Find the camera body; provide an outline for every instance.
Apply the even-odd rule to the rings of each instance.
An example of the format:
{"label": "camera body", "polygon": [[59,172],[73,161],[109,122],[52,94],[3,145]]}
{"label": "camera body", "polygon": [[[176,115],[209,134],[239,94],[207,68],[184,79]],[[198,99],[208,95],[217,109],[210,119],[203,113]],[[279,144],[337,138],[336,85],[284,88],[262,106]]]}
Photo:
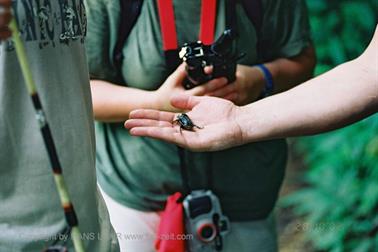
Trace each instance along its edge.
{"label": "camera body", "polygon": [[[233,31],[229,29],[223,32],[223,33],[212,45],[205,45],[200,41],[184,44],[180,51],[179,56],[183,61],[187,63],[187,77],[183,84],[185,89],[190,89],[198,85],[200,85],[215,78],[222,77],[226,77],[229,83],[235,81],[236,61],[243,55],[236,56],[232,51],[232,44],[236,36]],[[205,66],[213,66],[212,74],[206,74],[204,70]]]}
{"label": "camera body", "polygon": [[222,237],[227,234],[230,228],[230,224],[228,219],[222,212],[218,197],[209,190],[195,190],[185,197],[183,204],[185,215],[185,220],[186,232],[193,235],[193,239],[188,241],[188,251],[193,252],[204,252],[208,251],[221,250],[222,246]]}

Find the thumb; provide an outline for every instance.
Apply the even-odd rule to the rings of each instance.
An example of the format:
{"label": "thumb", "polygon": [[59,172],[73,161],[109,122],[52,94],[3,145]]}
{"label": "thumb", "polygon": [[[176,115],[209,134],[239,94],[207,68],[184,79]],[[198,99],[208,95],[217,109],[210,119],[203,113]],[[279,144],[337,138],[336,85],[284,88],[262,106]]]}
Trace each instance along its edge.
{"label": "thumb", "polygon": [[174,83],[179,84],[181,85],[187,75],[186,72],[185,66],[186,66],[184,62],[177,67],[177,69],[168,77],[174,80]]}
{"label": "thumb", "polygon": [[184,95],[180,94],[182,95],[176,95],[172,96],[170,101],[172,105],[173,106],[179,109],[184,110],[190,110],[199,103],[200,103],[203,97],[196,96],[192,96]]}

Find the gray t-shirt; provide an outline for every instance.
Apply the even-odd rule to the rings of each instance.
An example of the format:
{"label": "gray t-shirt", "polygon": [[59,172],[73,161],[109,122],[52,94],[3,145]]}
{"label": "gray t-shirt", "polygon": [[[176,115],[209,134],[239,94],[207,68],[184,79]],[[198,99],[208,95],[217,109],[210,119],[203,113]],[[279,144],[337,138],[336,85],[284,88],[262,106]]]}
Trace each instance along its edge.
{"label": "gray t-shirt", "polygon": [[[84,5],[81,0],[63,1],[43,1],[32,0],[28,1],[14,1],[13,5],[32,71],[56,145],[70,195],[77,212],[80,229],[87,251],[115,251],[117,246],[112,240],[116,240],[107,215],[102,198],[98,197],[96,186],[95,163],[95,144],[93,132],[93,122],[87,65],[84,50],[84,39],[86,32],[86,18]],[[0,251],[42,251],[56,239],[55,237],[66,225],[63,212],[53,178],[48,156],[35,118],[31,100],[27,92],[12,41],[0,42]],[[69,240],[68,247],[72,252],[72,245]]]}

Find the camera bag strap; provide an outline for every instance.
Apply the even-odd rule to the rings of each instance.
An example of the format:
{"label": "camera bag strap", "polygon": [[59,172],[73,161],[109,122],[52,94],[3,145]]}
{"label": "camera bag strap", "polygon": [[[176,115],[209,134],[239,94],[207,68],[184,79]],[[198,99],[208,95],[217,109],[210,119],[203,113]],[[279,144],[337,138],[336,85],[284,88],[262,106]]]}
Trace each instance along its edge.
{"label": "camera bag strap", "polygon": [[113,63],[118,72],[121,73],[121,69],[122,63],[124,56],[122,52],[126,41],[140,14],[142,5],[143,5],[143,0],[120,0],[120,16],[118,30],[118,35],[116,43],[113,52]]}

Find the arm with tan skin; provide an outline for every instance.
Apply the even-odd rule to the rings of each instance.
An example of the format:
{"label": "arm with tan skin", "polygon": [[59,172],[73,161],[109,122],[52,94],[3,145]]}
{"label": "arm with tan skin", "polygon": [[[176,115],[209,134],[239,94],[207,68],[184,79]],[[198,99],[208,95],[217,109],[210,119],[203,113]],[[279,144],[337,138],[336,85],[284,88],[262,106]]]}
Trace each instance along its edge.
{"label": "arm with tan skin", "polygon": [[[336,129],[357,121],[377,112],[378,108],[378,30],[376,30],[374,37],[372,41],[366,50],[359,58],[343,64],[326,73],[303,84],[288,92],[261,101],[253,106],[248,106],[241,108],[243,116],[238,119],[240,125],[246,125],[242,127],[244,141],[264,139],[268,137],[273,138],[314,134]],[[245,117],[248,114],[253,114],[254,118],[252,120]]]}
{"label": "arm with tan skin", "polygon": [[[225,78],[219,78],[189,90],[184,90],[182,86],[182,82],[186,76],[184,65],[181,65],[164,83],[157,91],[149,91],[116,85],[102,80],[91,80],[91,87],[94,113],[96,120],[108,122],[118,122],[126,120],[131,111],[137,109],[154,109],[174,112],[179,110],[170,105],[170,97],[175,94],[194,95],[200,96],[205,95],[218,97],[230,100],[238,104],[247,104],[257,99],[260,95],[263,89],[265,81],[263,74],[257,67],[253,67],[238,65],[236,74],[237,80],[228,86]],[[279,92],[283,90],[288,89],[297,84],[302,80],[307,79],[312,75],[315,59],[313,48],[309,47],[297,56],[289,59],[278,59],[265,65],[271,70],[276,86],[275,92]],[[297,76],[293,81],[288,80],[293,76]],[[205,72],[210,73],[208,68]]]}
{"label": "arm with tan skin", "polygon": [[6,39],[11,36],[11,32],[9,28],[8,29],[8,25],[11,19],[11,9],[10,11],[11,5],[11,0],[0,0],[0,40]]}
{"label": "arm with tan skin", "polygon": [[[303,49],[301,53],[294,57],[288,58],[279,58],[270,62],[263,64],[268,68],[272,75],[274,83],[274,88],[273,93],[279,93],[287,90],[307,80],[312,77],[314,68],[316,63],[316,58],[313,45]],[[255,101],[258,99],[263,91],[265,83],[265,79],[261,70],[255,66],[238,65],[236,75],[237,78],[235,82],[208,94],[212,96],[225,97],[231,100],[238,105],[245,105]]]}
{"label": "arm with tan skin", "polygon": [[195,124],[205,127],[194,131],[179,131],[178,127],[171,124],[176,114],[152,110],[141,110],[133,111],[130,115],[130,119],[125,123],[125,127],[130,129],[131,134],[137,136],[147,136],[171,142],[196,151],[212,151],[224,149],[251,142],[291,136],[309,135],[323,132],[342,127],[378,112],[378,27],[373,39],[369,46],[361,56],[303,84],[291,90],[262,100],[246,106],[238,107],[228,101],[211,97],[177,96],[172,99],[172,105],[182,109],[189,110],[188,114]]}
{"label": "arm with tan skin", "polygon": [[175,94],[194,95],[200,96],[221,88],[227,84],[226,78],[221,78],[215,79],[203,85],[194,88],[190,90],[186,90],[182,87],[182,83],[186,75],[185,67],[183,64],[178,67],[176,71],[170,75],[159,89],[154,91],[149,91],[128,87],[116,85],[102,80],[91,80],[91,89],[95,119],[99,121],[110,122],[120,122],[125,121],[132,110],[141,108],[148,109],[153,109],[169,111],[180,111],[170,105],[170,97]]}

